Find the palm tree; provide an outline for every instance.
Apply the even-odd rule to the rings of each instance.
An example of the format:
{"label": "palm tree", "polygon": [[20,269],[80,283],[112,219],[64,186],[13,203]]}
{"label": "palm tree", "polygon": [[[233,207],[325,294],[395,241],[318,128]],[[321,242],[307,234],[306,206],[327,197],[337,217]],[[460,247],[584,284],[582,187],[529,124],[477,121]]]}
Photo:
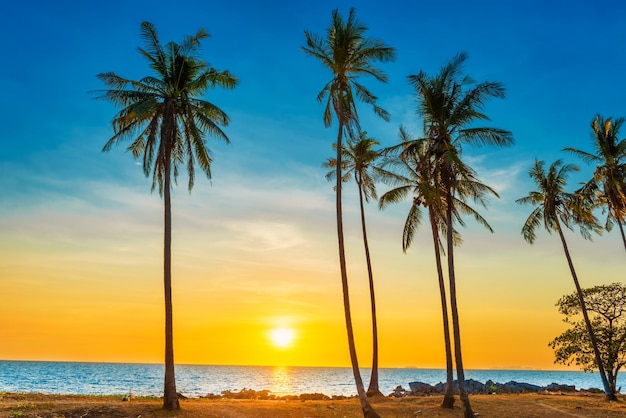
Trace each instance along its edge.
{"label": "palm tree", "polygon": [[[433,242],[442,310],[444,338],[446,357],[446,373],[447,379],[446,392],[441,406],[445,408],[454,408],[453,365],[446,292],[441,259],[441,245],[440,231],[446,236],[446,225],[445,221],[446,205],[440,181],[436,178],[437,174],[434,170],[434,158],[429,153],[429,138],[413,140],[404,129],[400,128],[400,145],[385,149],[386,158],[383,165],[391,168],[391,173],[385,170],[382,175],[383,181],[394,187],[380,197],[379,204],[381,209],[392,203],[400,202],[412,192],[413,198],[405,224],[402,239],[402,248],[405,253],[412,243],[415,234],[421,223],[421,206],[427,207]],[[473,199],[485,206],[484,195],[488,193],[498,196],[494,190],[476,181],[472,173],[468,179],[461,179],[456,187],[460,197],[465,198],[472,194]],[[480,223],[493,232],[484,218],[462,200],[455,198],[455,208],[460,209],[463,213],[472,215]],[[460,225],[465,225],[459,212],[454,210],[455,219]],[[453,242],[460,245],[461,239],[457,232],[453,230]]]}
{"label": "palm tree", "polygon": [[453,217],[456,209],[455,195],[459,194],[458,185],[460,180],[470,178],[473,172],[461,159],[462,146],[467,144],[507,146],[514,142],[511,132],[497,128],[471,126],[477,121],[490,119],[482,112],[486,100],[492,97],[505,98],[505,89],[500,82],[484,82],[476,84],[471,77],[463,75],[463,64],[467,57],[466,53],[461,53],[456,56],[434,76],[429,76],[422,71],[418,74],[409,76],[409,82],[414,87],[418,104],[418,113],[423,119],[425,137],[429,139],[429,152],[434,160],[433,171],[442,188],[442,194],[445,204],[445,215],[448,269],[456,365],[460,396],[463,403],[465,418],[474,417],[465,387],[465,379],[462,357],[459,320],[456,293],[456,281],[454,263]]}
{"label": "palm tree", "polygon": [[[369,283],[372,326],[372,364],[370,381],[367,392],[367,396],[383,396],[379,388],[378,367],[378,336],[374,282],[366,226],[364,210],[364,200],[369,203],[370,198],[377,199],[374,177],[382,170],[374,164],[381,154],[373,148],[381,144],[377,141],[367,137],[367,132],[361,132],[358,142],[348,141],[342,152],[343,159],[342,163],[344,172],[342,182],[350,181],[353,174],[357,185],[359,198],[362,231]],[[326,176],[329,181],[336,177],[337,160],[330,157],[323,167],[331,169]],[[336,144],[332,145],[336,148]]]}
{"label": "palm tree", "polygon": [[515,200],[521,204],[529,204],[535,207],[525,222],[521,232],[526,241],[532,244],[536,238],[535,229],[543,224],[544,228],[550,233],[555,230],[560,238],[576,289],[582,313],[594,352],[605,392],[606,398],[610,400],[617,400],[614,392],[609,385],[608,381],[591,323],[587,311],[583,293],[571,258],[562,228],[563,225],[572,231],[574,224],[578,225],[584,238],[590,239],[592,232],[600,233],[600,226],[591,212],[591,208],[578,195],[568,193],[564,190],[568,174],[573,171],[578,171],[578,167],[570,164],[563,165],[560,160],[555,161],[546,173],[544,161],[535,160],[534,166],[529,170],[529,175],[537,185],[538,190],[532,191],[525,197]]}
{"label": "palm tree", "polygon": [[377,61],[384,62],[395,59],[395,50],[377,39],[364,37],[367,27],[357,20],[355,9],[351,8],[347,21],[344,21],[336,8],[332,13],[332,20],[324,37],[305,31],[307,43],[301,50],[319,60],[332,71],[332,78],[323,88],[317,96],[318,101],[322,102],[327,99],[323,117],[326,128],[331,126],[334,113],[338,121],[336,168],[336,210],[338,245],[345,317],[351,363],[357,389],[364,416],[379,416],[368,402],[359,370],[351,318],[348,281],[346,267],[343,232],[341,191],[343,136],[345,131],[351,136],[360,131],[355,99],[359,99],[367,104],[372,105],[374,112],[385,120],[389,119],[388,113],[376,105],[377,98],[364,86],[357,82],[358,76],[369,75],[382,82],[388,81],[386,75],[372,64]]}
{"label": "palm tree", "polygon": [[136,159],[142,157],[144,175],[149,176],[152,172],[152,191],[158,185],[159,194],[164,198],[164,279],[165,301],[165,371],[163,408],[172,410],[179,408],[174,369],[171,278],[171,205],[170,196],[172,176],[175,183],[182,164],[187,166],[189,192],[194,184],[194,167],[196,162],[207,177],[211,178],[211,158],[206,145],[205,132],[228,142],[228,138],[220,127],[228,125],[229,117],[214,104],[198,98],[209,89],[216,86],[233,89],[238,80],[227,71],[217,71],[199,59],[198,54],[201,40],[210,36],[202,28],[193,36],[186,36],[181,44],[173,42],[163,45],[159,41],[155,27],[150,22],[142,22],[141,33],[146,48],[138,51],[147,59],[156,76],[147,76],[139,80],[126,79],[111,72],[99,74],[98,78],[110,88],[101,92],[99,97],[123,108],[115,116],[112,122],[114,134],[105,144],[103,151],[109,151],[112,146],[129,139],[133,141],[128,148]]}
{"label": "palm tree", "polygon": [[619,139],[619,131],[624,122],[624,117],[613,120],[611,118],[605,119],[597,114],[591,124],[593,132],[593,139],[595,150],[595,154],[569,147],[564,150],[573,152],[586,162],[597,164],[593,177],[581,188],[580,193],[595,199],[603,206],[607,206],[607,219],[604,227],[610,232],[615,222],[619,226],[625,250],[626,248],[626,236],[624,230],[624,224],[626,220],[626,139]]}

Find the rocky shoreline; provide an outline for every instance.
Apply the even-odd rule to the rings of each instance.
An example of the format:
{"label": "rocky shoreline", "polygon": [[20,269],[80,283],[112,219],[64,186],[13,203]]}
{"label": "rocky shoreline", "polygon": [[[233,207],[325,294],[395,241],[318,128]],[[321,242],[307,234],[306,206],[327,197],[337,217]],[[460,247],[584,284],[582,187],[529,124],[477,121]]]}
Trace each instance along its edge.
{"label": "rocky shoreline", "polygon": [[[552,383],[546,386],[541,386],[528,383],[512,381],[500,383],[489,380],[484,383],[471,379],[465,381],[467,392],[472,395],[485,394],[495,394],[558,393],[604,393],[599,389],[594,388],[588,389],[576,389],[575,385]],[[336,400],[347,399],[355,396],[334,395],[330,396],[320,393],[308,393],[297,395],[276,395],[267,390],[256,390],[244,388],[240,390],[226,390],[218,394],[210,393],[203,397],[210,399],[241,399],[264,400]],[[440,383],[433,385],[423,382],[415,381],[409,383],[409,389],[398,386],[387,396],[397,398],[413,396],[433,396],[445,394],[447,383]],[[458,383],[455,379],[453,391],[458,394]],[[186,399],[183,395],[179,393],[179,398]]]}
{"label": "rocky shoreline", "polygon": [[[575,385],[568,385],[553,383],[546,386],[541,386],[527,383],[512,381],[504,383],[499,383],[489,380],[484,383],[471,379],[465,381],[466,390],[470,394],[510,394],[533,393],[567,393],[576,392],[603,393],[601,389],[583,389],[577,390]],[[416,381],[409,383],[409,390],[404,389],[402,386],[397,386],[389,396],[394,397],[416,396],[443,395],[446,390],[447,384],[441,382],[435,385],[431,385],[423,382]],[[458,387],[458,381],[455,380],[453,389],[455,394],[459,394]]]}

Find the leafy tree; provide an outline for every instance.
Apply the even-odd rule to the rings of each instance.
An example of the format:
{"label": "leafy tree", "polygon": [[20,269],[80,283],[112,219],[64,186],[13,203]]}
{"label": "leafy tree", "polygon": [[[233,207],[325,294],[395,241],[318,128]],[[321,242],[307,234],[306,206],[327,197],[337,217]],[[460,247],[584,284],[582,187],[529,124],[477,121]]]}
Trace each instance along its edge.
{"label": "leafy tree", "polygon": [[[380,197],[379,205],[382,209],[391,203],[400,202],[412,193],[412,204],[405,222],[402,239],[402,248],[405,253],[412,243],[415,234],[421,223],[421,205],[427,208],[433,241],[441,302],[446,360],[447,382],[446,391],[442,404],[443,408],[452,408],[454,404],[452,351],[451,346],[446,292],[441,259],[442,245],[440,236],[447,236],[445,219],[446,209],[446,202],[443,196],[445,192],[434,168],[436,162],[429,150],[430,142],[428,138],[413,140],[404,128],[400,128],[400,144],[386,149],[385,154],[384,166],[390,169],[381,173],[382,180],[393,187]],[[463,199],[472,198],[484,206],[484,196],[490,193],[497,196],[494,190],[478,182],[470,169],[466,167],[467,178],[460,180],[456,185],[457,194]],[[457,223],[465,225],[460,213],[471,215],[492,232],[491,228],[482,216],[459,198],[454,197],[454,218]],[[456,231],[452,231],[454,244],[461,244],[461,237]]]}
{"label": "leafy tree", "polygon": [[598,367],[607,399],[616,400],[615,393],[609,385],[592,325],[587,310],[583,294],[568,248],[563,232],[562,225],[572,230],[574,225],[578,225],[584,238],[590,239],[592,232],[600,232],[600,227],[586,202],[577,195],[566,192],[565,187],[568,174],[573,171],[578,171],[578,167],[570,164],[563,165],[560,160],[555,161],[546,173],[545,162],[536,160],[534,166],[530,169],[529,174],[539,189],[530,192],[528,196],[519,199],[515,202],[522,204],[529,204],[535,207],[526,221],[522,229],[522,234],[525,240],[531,244],[535,241],[536,235],[535,230],[543,224],[544,228],[550,233],[555,230],[560,238],[575,286],[585,325],[593,350],[596,363]]}
{"label": "leafy tree", "polygon": [[610,232],[615,222],[619,226],[625,250],[626,248],[626,236],[624,230],[624,224],[626,220],[626,139],[619,139],[619,131],[624,122],[624,117],[613,120],[609,118],[605,120],[602,116],[597,115],[591,123],[591,127],[593,131],[593,144],[595,148],[595,154],[569,147],[564,149],[574,153],[586,162],[596,164],[593,176],[580,190],[582,194],[594,200],[599,204],[607,208],[607,217],[605,228]]}
{"label": "leafy tree", "polygon": [[98,78],[106,84],[109,89],[100,92],[99,98],[107,100],[122,108],[115,116],[112,123],[114,134],[105,144],[103,151],[108,151],[115,145],[126,140],[133,140],[127,149],[136,158],[142,158],[144,175],[152,175],[152,191],[157,187],[164,200],[164,279],[165,301],[165,371],[163,408],[168,409],[179,409],[174,369],[172,313],[171,274],[171,180],[175,182],[182,166],[186,166],[188,177],[188,190],[193,188],[196,162],[207,178],[211,178],[211,159],[206,144],[206,133],[229,142],[221,127],[229,124],[229,117],[214,104],[199,98],[214,86],[233,89],[238,80],[227,71],[219,71],[209,66],[199,58],[200,41],[210,36],[202,28],[193,36],[186,36],[181,44],[172,42],[162,46],[158,38],[156,29],[150,22],[142,22],[141,35],[146,46],[138,50],[148,61],[154,74],[138,80],[125,79],[111,72],[99,74]]}
{"label": "leafy tree", "polygon": [[375,113],[385,120],[389,119],[388,113],[376,105],[377,98],[364,86],[357,82],[358,77],[362,75],[374,77],[377,81],[386,82],[388,77],[373,64],[378,61],[385,62],[395,59],[395,50],[377,39],[365,37],[367,27],[357,20],[355,9],[351,8],[346,22],[336,8],[332,13],[332,20],[324,37],[305,31],[306,45],[301,48],[304,52],[320,60],[332,72],[332,78],[318,94],[317,99],[320,103],[326,100],[323,120],[326,127],[332,126],[333,112],[338,121],[336,168],[336,210],[338,245],[345,317],[351,363],[362,410],[365,417],[378,417],[367,398],[359,369],[352,325],[344,244],[341,191],[343,138],[344,132],[354,137],[360,130],[359,121],[356,105],[356,98],[372,106]]}
{"label": "leafy tree", "polygon": [[[463,74],[463,65],[468,55],[462,52],[456,56],[435,75],[431,76],[422,71],[416,75],[409,75],[409,82],[413,86],[418,107],[418,114],[423,118],[424,134],[428,141],[428,154],[433,157],[432,175],[441,187],[441,195],[445,203],[445,214],[448,270],[450,290],[450,303],[453,326],[455,360],[461,400],[466,418],[474,417],[465,386],[465,379],[461,346],[460,327],[456,293],[456,281],[454,259],[453,221],[455,211],[460,211],[456,204],[455,196],[459,194],[458,185],[460,180],[469,180],[474,172],[461,158],[463,145],[487,145],[506,146],[514,143],[511,132],[498,128],[475,126],[476,122],[490,119],[483,112],[484,104],[490,98],[505,98],[505,89],[500,82],[487,82],[477,83],[470,77]],[[406,152],[410,151],[417,144],[407,147]],[[469,182],[467,188],[473,183]]]}
{"label": "leafy tree", "polygon": [[[613,392],[617,393],[616,385],[618,372],[626,363],[626,287],[620,283],[615,283],[608,285],[601,285],[582,290],[588,313],[591,315],[591,322],[603,365],[607,375],[609,385]],[[565,316],[564,321],[572,326],[548,344],[555,350],[555,363],[580,366],[584,371],[598,370],[594,351],[584,320],[573,320],[582,312],[577,293],[563,296],[557,303],[559,312]]]}
{"label": "leafy tree", "polygon": [[[374,164],[380,158],[380,153],[373,148],[380,145],[378,141],[367,137],[367,132],[362,132],[358,141],[348,141],[342,152],[344,174],[342,182],[350,181],[353,175],[357,185],[359,198],[362,231],[369,284],[372,325],[372,364],[370,381],[367,392],[367,396],[383,396],[379,388],[378,365],[378,333],[374,282],[367,233],[364,209],[364,199],[366,203],[372,198],[377,199],[374,177],[382,170]],[[330,157],[323,167],[331,169],[326,176],[328,180],[335,179],[337,160]],[[336,144],[332,145],[336,149]]]}

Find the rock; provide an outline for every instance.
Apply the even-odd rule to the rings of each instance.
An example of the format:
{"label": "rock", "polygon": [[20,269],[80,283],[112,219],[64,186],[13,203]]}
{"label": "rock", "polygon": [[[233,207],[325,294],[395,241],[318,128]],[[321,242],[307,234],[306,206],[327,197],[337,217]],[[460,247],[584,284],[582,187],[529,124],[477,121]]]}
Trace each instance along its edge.
{"label": "rock", "polygon": [[421,382],[409,382],[410,389],[413,394],[427,394],[436,393],[435,387],[429,384]]}
{"label": "rock", "polygon": [[[435,392],[439,394],[443,394],[445,393],[447,388],[447,384],[442,382],[439,382],[434,386],[435,390]],[[453,393],[458,393],[458,388],[456,384],[456,380],[455,382],[454,380],[455,384],[453,384]]]}
{"label": "rock", "polygon": [[554,383],[549,384],[551,385],[546,386],[545,390],[551,392],[575,392],[576,390],[575,385],[565,385]]}
{"label": "rock", "polygon": [[394,390],[389,396],[398,398],[400,397],[404,397],[408,395],[408,392],[401,386],[397,386]]}
{"label": "rock", "polygon": [[[587,389],[582,389],[579,391],[583,392],[599,394],[604,393],[604,391],[598,388],[591,388]],[[617,393],[620,393],[618,390]]]}
{"label": "rock", "polygon": [[543,388],[540,386],[527,383],[511,381],[506,383],[499,388],[502,393],[535,393],[540,392]]}
{"label": "rock", "polygon": [[467,392],[471,394],[485,394],[489,393],[489,387],[484,384],[478,381],[471,379],[469,379],[465,381],[465,387]]}

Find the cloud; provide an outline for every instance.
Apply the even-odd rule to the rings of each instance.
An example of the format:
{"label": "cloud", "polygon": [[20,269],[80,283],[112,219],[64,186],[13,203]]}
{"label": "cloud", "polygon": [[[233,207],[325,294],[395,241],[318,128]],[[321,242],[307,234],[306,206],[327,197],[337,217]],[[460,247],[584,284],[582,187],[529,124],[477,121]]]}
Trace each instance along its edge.
{"label": "cloud", "polygon": [[261,252],[281,250],[292,248],[304,244],[306,240],[301,232],[296,225],[275,222],[261,221],[236,221],[226,223],[226,228],[232,233],[228,235],[236,237],[234,240],[226,240],[221,243],[229,245],[240,250],[251,252]]}

